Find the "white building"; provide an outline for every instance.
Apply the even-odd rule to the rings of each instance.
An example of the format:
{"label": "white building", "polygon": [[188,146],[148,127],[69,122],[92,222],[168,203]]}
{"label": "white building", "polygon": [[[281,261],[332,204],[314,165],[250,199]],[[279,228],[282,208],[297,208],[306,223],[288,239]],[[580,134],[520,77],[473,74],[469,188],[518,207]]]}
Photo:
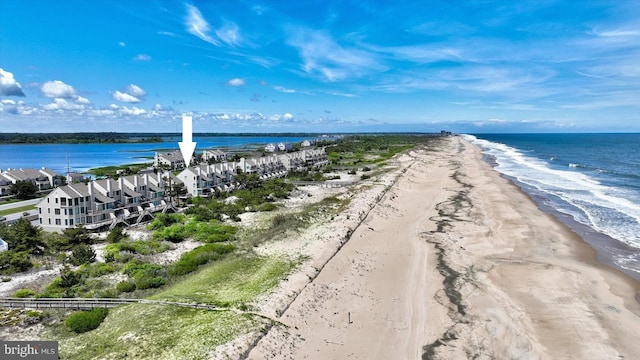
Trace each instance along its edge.
{"label": "white building", "polygon": [[20,181],[27,181],[33,183],[40,190],[44,190],[52,188],[60,184],[63,176],[52,170],[44,167],[40,169],[8,169],[0,174],[0,195],[8,195],[10,186]]}
{"label": "white building", "polygon": [[224,152],[220,150],[214,149],[210,149],[212,150],[204,150],[202,155],[202,159],[206,162],[222,162],[227,160],[227,153]]}
{"label": "white building", "polygon": [[175,151],[166,153],[160,153],[156,152],[154,156],[154,168],[165,168],[169,170],[178,170],[186,168],[184,158],[180,150]]}
{"label": "white building", "polygon": [[81,183],[71,184],[56,188],[37,204],[40,227],[47,231],[59,231],[81,225],[89,229],[111,228],[120,223],[127,225],[132,225],[153,217],[152,213],[168,210],[167,203],[164,199],[164,177],[171,175],[158,173],[155,177],[149,174],[121,177],[117,180],[107,179],[91,181],[87,184]]}
{"label": "white building", "polygon": [[293,144],[292,144],[288,142],[279,142],[277,146],[279,151],[288,151],[293,149]]}
{"label": "white building", "polygon": [[265,145],[264,150],[266,152],[275,152],[277,148],[277,146],[276,145],[272,143],[269,143]]}

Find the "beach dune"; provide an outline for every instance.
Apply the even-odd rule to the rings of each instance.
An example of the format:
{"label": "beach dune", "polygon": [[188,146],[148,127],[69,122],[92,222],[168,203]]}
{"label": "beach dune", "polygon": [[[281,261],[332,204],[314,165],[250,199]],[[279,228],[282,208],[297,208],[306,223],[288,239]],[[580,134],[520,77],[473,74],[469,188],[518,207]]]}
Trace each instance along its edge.
{"label": "beach dune", "polygon": [[640,357],[640,342],[636,339],[640,324],[640,305],[635,297],[640,285],[623,274],[597,263],[594,251],[560,222],[537,208],[536,204],[509,181],[503,178],[484,161],[478,148],[459,137],[441,139],[435,148],[418,147],[397,159],[402,174],[352,234],[349,240],[279,316],[284,326],[273,327],[248,354],[248,358],[317,359],[411,359],[424,358],[457,359],[631,359]]}

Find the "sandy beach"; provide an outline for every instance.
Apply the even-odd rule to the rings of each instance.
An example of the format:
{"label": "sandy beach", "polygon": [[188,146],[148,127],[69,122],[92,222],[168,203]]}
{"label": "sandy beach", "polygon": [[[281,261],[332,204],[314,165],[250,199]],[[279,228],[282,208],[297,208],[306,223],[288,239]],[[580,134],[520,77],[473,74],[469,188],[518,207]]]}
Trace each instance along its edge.
{"label": "sandy beach", "polygon": [[417,148],[394,159],[393,170],[380,179],[340,194],[352,199],[349,209],[333,220],[319,224],[286,245],[275,243],[262,251],[296,252],[311,258],[274,292],[257,304],[262,312],[271,315],[284,325],[272,327],[246,348],[243,356],[252,359],[403,359],[429,358],[452,359],[631,359],[640,357],[640,342],[636,339],[640,325],[640,305],[635,297],[640,285],[621,273],[597,263],[594,251],[565,226],[537,208],[533,201],[484,162],[478,148],[458,137],[451,137],[442,141],[438,149]]}

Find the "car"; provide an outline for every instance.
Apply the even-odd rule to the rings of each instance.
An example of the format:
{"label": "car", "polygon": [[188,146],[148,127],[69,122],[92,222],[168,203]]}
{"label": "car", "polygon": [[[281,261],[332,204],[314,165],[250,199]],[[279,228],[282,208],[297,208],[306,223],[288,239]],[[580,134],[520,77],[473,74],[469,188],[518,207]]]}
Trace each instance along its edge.
{"label": "car", "polygon": [[4,223],[6,221],[6,217],[2,216],[0,216],[0,223]]}

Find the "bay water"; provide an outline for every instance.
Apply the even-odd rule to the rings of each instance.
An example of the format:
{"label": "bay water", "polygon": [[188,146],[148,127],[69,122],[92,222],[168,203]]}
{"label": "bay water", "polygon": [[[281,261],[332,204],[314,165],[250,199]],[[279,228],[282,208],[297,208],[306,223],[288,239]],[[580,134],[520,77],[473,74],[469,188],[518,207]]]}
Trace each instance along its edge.
{"label": "bay water", "polygon": [[[96,167],[122,165],[136,163],[152,163],[155,151],[169,151],[178,150],[178,142],[182,141],[180,136],[164,138],[163,142],[153,143],[82,144],[0,144],[0,169],[5,170],[9,168],[39,168],[46,167],[52,169],[61,174],[66,174],[69,166],[71,171],[83,172]],[[235,150],[246,148],[260,148],[268,143],[289,142],[295,143],[306,139],[299,137],[259,136],[207,136],[205,137],[194,137],[192,141],[197,142],[196,153],[201,153],[203,149],[220,148]]]}

